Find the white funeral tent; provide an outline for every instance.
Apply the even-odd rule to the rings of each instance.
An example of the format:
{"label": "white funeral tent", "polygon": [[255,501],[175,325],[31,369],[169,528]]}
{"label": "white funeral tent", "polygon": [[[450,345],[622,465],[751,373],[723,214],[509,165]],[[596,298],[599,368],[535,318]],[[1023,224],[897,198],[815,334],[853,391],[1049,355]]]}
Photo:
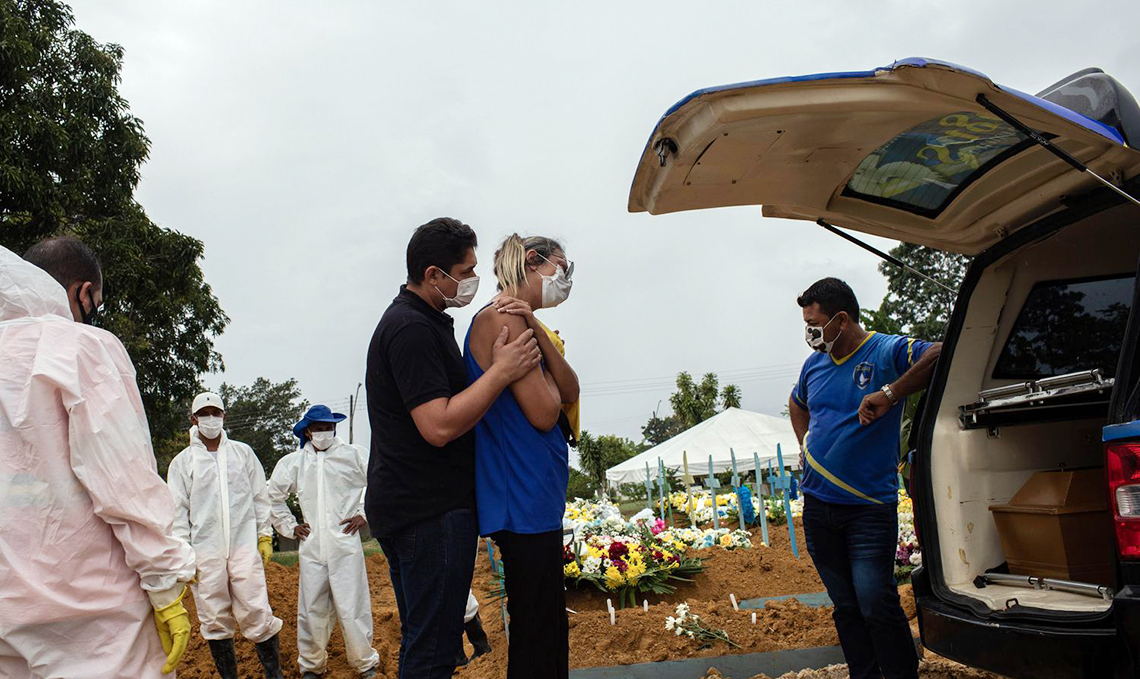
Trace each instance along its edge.
{"label": "white funeral tent", "polygon": [[781,448],[784,466],[799,469],[799,446],[789,419],[733,408],[729,408],[666,441],[607,470],[606,477],[609,484],[640,483],[646,480],[646,463],[650,478],[657,479],[659,457],[664,466],[682,473],[683,456],[687,453],[689,472],[699,484],[709,472],[709,456],[712,455],[712,470],[718,473],[732,470],[731,452],[735,453],[738,471],[741,475],[754,469],[756,452],[762,468],[767,468],[770,459],[774,470],[777,465],[777,443]]}

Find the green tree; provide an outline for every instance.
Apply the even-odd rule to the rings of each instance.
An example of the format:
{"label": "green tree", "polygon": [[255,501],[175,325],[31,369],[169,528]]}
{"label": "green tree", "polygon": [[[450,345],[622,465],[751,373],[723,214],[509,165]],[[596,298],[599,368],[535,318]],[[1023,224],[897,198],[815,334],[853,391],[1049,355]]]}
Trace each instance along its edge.
{"label": "green tree", "polygon": [[729,384],[722,390],[721,397],[722,403],[724,408],[741,408],[741,389],[736,385]]}
{"label": "green tree", "polygon": [[577,447],[579,466],[583,473],[596,488],[604,487],[606,470],[640,453],[645,448],[628,439],[612,435],[602,435],[595,437],[587,431],[583,431]]}
{"label": "green tree", "polygon": [[[863,328],[893,334],[904,334],[932,341],[940,340],[943,336],[957,297],[956,292],[952,293],[935,284],[887,262],[880,262],[878,269],[888,280],[888,291],[878,309],[862,309]],[[891,255],[912,267],[945,284],[955,291],[959,289],[969,263],[969,257],[914,244],[901,243],[890,251]]]}
{"label": "green tree", "polygon": [[96,251],[103,265],[105,308],[98,323],[120,337],[133,360],[156,448],[166,452],[184,442],[185,419],[184,404],[196,391],[201,374],[223,367],[213,342],[229,322],[198,267],[204,248],[200,241],[153,224],[132,196],[150,147],[140,120],[130,113],[128,104],[118,91],[123,51],[118,45],[102,45],[75,27],[71,9],[56,0],[0,0],[0,133],[6,141],[0,148],[0,244],[20,253],[42,238],[63,233],[73,233]]}
{"label": "green tree", "polygon": [[741,392],[737,385],[727,385],[722,392],[719,387],[719,381],[715,373],[706,373],[699,383],[695,382],[688,372],[680,372],[676,380],[676,390],[669,398],[674,415],[678,417],[682,426],[682,431],[714,416],[724,408],[735,406],[739,407]]}
{"label": "green tree", "polygon": [[659,417],[655,411],[642,429],[643,442],[650,446],[657,445],[684,431],[684,427],[680,419],[674,415]]}
{"label": "green tree", "polygon": [[274,383],[264,378],[257,378],[252,385],[245,387],[222,384],[218,391],[226,405],[226,428],[228,437],[251,445],[269,476],[282,456],[299,449],[299,442],[292,432],[292,427],[302,416],[309,405],[307,401],[303,400],[295,379],[289,379],[280,383]]}

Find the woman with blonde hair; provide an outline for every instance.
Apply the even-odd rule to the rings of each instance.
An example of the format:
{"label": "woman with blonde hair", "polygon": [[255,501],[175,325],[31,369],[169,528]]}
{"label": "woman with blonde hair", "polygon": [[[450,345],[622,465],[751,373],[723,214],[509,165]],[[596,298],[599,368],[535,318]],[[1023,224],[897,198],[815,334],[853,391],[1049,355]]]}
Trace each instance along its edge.
{"label": "woman with blonde hair", "polygon": [[568,676],[568,624],[565,608],[562,526],[568,477],[568,440],[577,439],[579,379],[564,357],[563,341],[536,318],[533,310],[557,306],[569,296],[573,266],[559,243],[549,238],[533,236],[524,240],[514,233],[504,241],[494,256],[494,270],[501,292],[474,317],[465,342],[464,354],[470,380],[475,382],[492,363],[492,348],[505,326],[512,339],[531,329],[542,353],[542,362],[501,394],[475,428],[476,501],[480,535],[494,538],[503,560],[510,621],[507,679],[564,678]]}

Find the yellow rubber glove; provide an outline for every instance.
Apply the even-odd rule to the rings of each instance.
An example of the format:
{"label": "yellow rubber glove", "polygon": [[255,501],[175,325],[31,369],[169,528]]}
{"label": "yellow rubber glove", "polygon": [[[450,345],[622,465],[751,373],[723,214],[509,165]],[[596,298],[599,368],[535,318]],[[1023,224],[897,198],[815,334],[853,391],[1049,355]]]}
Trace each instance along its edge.
{"label": "yellow rubber glove", "polygon": [[258,550],[263,560],[263,567],[267,567],[273,552],[271,536],[261,536],[258,540]]}
{"label": "yellow rubber glove", "polygon": [[161,671],[168,674],[173,672],[186,650],[191,631],[191,626],[188,613],[181,602],[186,592],[185,588],[175,601],[168,605],[155,610],[155,622],[164,651],[167,655],[167,660]]}

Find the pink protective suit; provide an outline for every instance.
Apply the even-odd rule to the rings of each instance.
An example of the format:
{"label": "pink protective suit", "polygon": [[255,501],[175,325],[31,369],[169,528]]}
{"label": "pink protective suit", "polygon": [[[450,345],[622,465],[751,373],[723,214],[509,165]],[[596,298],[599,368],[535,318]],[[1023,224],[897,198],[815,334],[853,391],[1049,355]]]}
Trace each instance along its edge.
{"label": "pink protective suit", "polygon": [[148,428],[130,359],[118,339],[106,331],[73,322],[63,288],[46,273],[0,247],[0,677],[30,678],[159,679],[165,658],[153,620],[151,601],[168,602],[195,574],[194,555],[188,544],[171,533],[175,506],[157,471]]}

